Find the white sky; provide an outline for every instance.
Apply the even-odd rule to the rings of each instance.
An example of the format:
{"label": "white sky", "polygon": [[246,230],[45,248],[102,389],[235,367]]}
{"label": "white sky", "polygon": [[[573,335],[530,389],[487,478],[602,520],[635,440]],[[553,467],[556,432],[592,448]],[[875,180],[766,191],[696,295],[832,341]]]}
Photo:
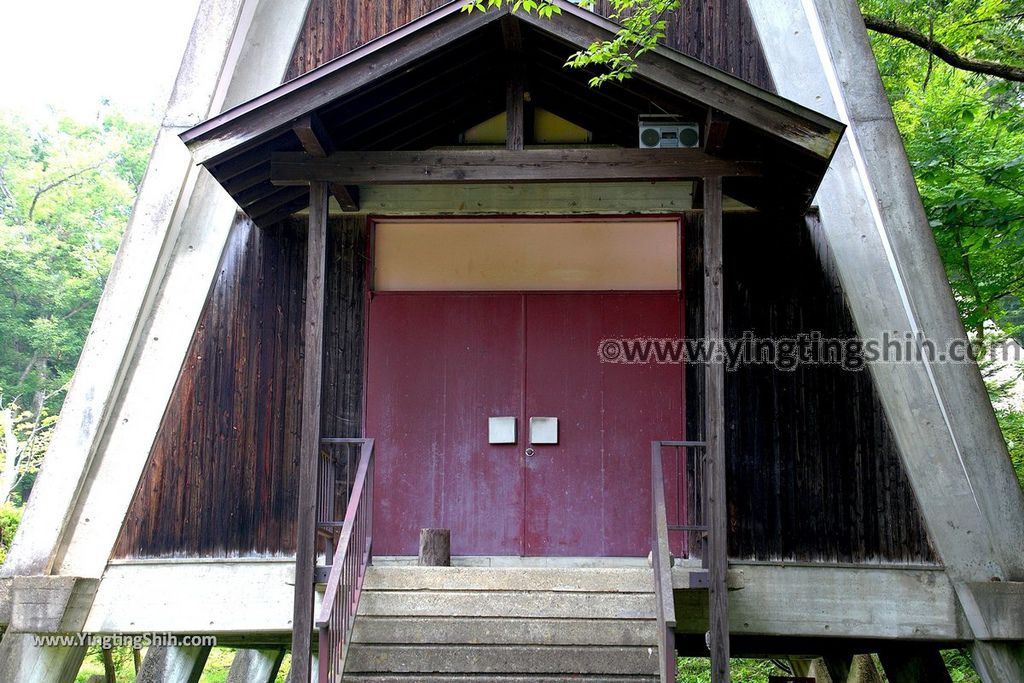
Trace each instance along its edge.
{"label": "white sky", "polygon": [[14,109],[29,115],[43,114],[49,108],[83,118],[93,117],[100,107],[101,98],[108,98],[116,109],[132,115],[159,118],[168,98],[198,5],[198,0],[0,0],[0,108]]}

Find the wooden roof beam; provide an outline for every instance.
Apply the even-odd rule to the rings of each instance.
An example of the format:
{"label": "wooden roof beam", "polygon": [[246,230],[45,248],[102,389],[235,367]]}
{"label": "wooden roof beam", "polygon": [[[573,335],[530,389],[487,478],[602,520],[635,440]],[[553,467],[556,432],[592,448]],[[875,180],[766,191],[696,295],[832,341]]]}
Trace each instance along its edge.
{"label": "wooden roof beam", "polygon": [[[637,58],[634,77],[656,84],[685,98],[717,108],[763,132],[778,138],[809,155],[826,160],[831,158],[845,129],[843,124],[715,69],[696,60],[664,47],[659,47]],[[554,23],[530,13],[520,13],[519,20],[540,31],[557,33],[559,37],[581,47],[609,38],[619,29],[617,24],[568,2],[555,0],[562,10]]]}
{"label": "wooden roof beam", "polygon": [[617,148],[591,149],[531,149],[519,151],[479,149],[465,150],[359,152],[339,152],[324,158],[300,153],[279,153],[272,156],[271,179],[275,185],[306,185],[312,182],[327,182],[347,185],[447,183],[636,181],[693,179],[711,175],[727,177],[761,175],[760,162],[727,160],[715,157],[697,149],[670,149],[648,150]]}
{"label": "wooden roof beam", "polygon": [[[326,158],[335,150],[330,137],[318,116],[313,112],[300,118],[293,126],[293,130],[308,155],[315,158]],[[344,212],[355,212],[359,210],[359,191],[357,186],[338,183],[331,183],[328,188]]]}
{"label": "wooden roof beam", "polygon": [[704,127],[704,132],[702,144],[704,151],[710,154],[716,154],[720,153],[725,144],[729,126],[728,120],[724,118],[713,108],[709,108],[707,114]]}
{"label": "wooden roof beam", "polygon": [[507,59],[509,63],[506,93],[506,148],[510,150],[523,150],[526,137],[526,71],[523,58],[523,37],[518,19],[510,15],[502,16],[500,27]]}
{"label": "wooden roof beam", "polygon": [[[449,3],[386,35],[376,39],[291,81],[252,100],[212,118],[180,135],[199,164],[217,163],[220,157],[231,156],[241,149],[258,143],[261,137],[275,130],[285,129],[300,116],[332,103],[346,95],[400,71],[416,60],[479,29],[496,21],[508,13],[507,9],[467,14],[460,3]],[[372,55],[376,65],[374,69],[348,68]]]}

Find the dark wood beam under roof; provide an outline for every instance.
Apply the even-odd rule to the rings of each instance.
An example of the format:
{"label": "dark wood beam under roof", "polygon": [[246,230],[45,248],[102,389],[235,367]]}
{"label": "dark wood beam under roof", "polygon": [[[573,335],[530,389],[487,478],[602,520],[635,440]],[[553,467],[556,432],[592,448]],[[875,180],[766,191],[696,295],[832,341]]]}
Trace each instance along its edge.
{"label": "dark wood beam under roof", "polygon": [[374,40],[353,51],[182,133],[180,137],[190,149],[196,162],[200,164],[215,163],[241,149],[246,149],[263,136],[289,126],[293,121],[367,85],[401,69],[422,56],[499,20],[508,10],[466,13],[461,11],[461,2],[452,2],[399,29]]}
{"label": "dark wood beam under roof", "polygon": [[[764,90],[667,47],[661,46],[637,58],[635,76],[654,83],[685,97],[719,110],[772,136],[780,138],[810,154],[826,160],[830,159],[845,128],[844,124],[796,103]],[[530,13],[516,14],[524,22],[538,30],[556,34],[561,38],[582,49],[597,41],[606,40],[617,32],[619,24],[564,0],[551,0],[562,8],[555,22],[557,28],[550,25],[549,20]]]}
{"label": "dark wood beam under roof", "polygon": [[[345,210],[358,210],[357,184],[393,182],[533,182],[724,177],[727,191],[754,207],[790,210],[808,206],[842,134],[844,125],[663,47],[641,56],[635,78],[600,89],[588,88],[585,71],[563,71],[565,55],[613,33],[618,25],[563,0],[556,0],[563,12],[549,19],[503,10],[466,13],[456,1],[180,135],[198,162],[204,165],[260,225],[270,223],[284,211],[302,209],[308,193],[279,192],[274,186],[284,183],[307,184],[311,176],[332,183],[331,190]],[[389,157],[374,157],[370,169],[342,168],[370,161],[369,157],[344,156],[380,150],[383,154],[456,144],[459,131],[504,109],[509,112],[509,154],[524,155],[478,165],[472,156],[453,158],[455,166],[401,164]],[[599,140],[624,146],[615,150],[577,149],[558,162],[529,147],[525,91],[533,93],[537,104],[591,130]],[[717,112],[705,127],[705,150],[682,150],[679,163],[667,163],[669,150],[636,150],[635,119],[653,108],[704,121],[709,109]],[[580,159],[600,159],[604,169]]]}
{"label": "dark wood beam under roof", "polygon": [[312,182],[344,183],[354,185],[443,183],[637,181],[693,179],[710,175],[736,177],[761,175],[761,164],[757,162],[724,160],[695,149],[666,149],[648,150],[613,148],[592,149],[529,149],[518,151],[491,149],[442,150],[405,152],[340,152],[325,158],[317,158],[304,154],[274,154],[271,166],[271,181],[278,185],[307,185]]}
{"label": "dark wood beam under roof", "polygon": [[[299,139],[306,153],[315,158],[325,158],[334,151],[334,147],[319,118],[316,113],[311,113],[299,119],[293,127],[293,131]],[[329,189],[343,211],[350,212],[359,211],[359,192],[357,186],[338,183],[330,183]]]}
{"label": "dark wood beam under roof", "polygon": [[[206,164],[256,143],[261,138],[290,125],[293,121],[403,67],[441,47],[509,15],[508,8],[473,13],[462,12],[460,3],[453,2],[352,52],[183,133],[180,138],[189,146],[197,163]],[[714,69],[694,59],[667,48],[659,48],[639,57],[636,76],[697,102],[710,106],[769,135],[783,139],[813,157],[829,159],[845,126],[822,115]],[[515,13],[515,19],[580,48],[615,34],[617,24],[564,0],[553,0],[561,7],[562,13],[545,19],[526,12]]]}

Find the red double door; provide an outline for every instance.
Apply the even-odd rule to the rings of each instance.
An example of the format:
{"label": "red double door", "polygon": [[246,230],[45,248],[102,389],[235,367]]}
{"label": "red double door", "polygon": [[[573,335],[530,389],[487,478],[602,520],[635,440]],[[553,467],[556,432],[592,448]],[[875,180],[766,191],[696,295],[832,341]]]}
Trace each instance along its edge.
{"label": "red double door", "polygon": [[[650,551],[651,505],[650,441],[683,437],[683,367],[678,364],[616,364],[600,362],[599,342],[611,338],[672,338],[682,335],[680,292],[611,293],[376,294],[369,306],[365,433],[377,440],[373,553],[377,555],[415,555],[421,527],[449,528],[454,555],[593,556],[644,556]],[[515,444],[489,444],[488,417],[516,416],[517,431]],[[558,418],[558,444],[530,444],[530,417]],[[671,482],[678,473],[665,472]]]}

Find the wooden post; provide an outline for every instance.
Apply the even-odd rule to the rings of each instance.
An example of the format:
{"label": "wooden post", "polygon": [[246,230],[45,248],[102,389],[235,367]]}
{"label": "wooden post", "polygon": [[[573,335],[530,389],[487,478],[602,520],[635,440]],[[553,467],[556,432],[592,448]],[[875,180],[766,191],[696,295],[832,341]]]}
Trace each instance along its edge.
{"label": "wooden post", "polygon": [[320,444],[324,285],[328,198],[328,184],[314,181],[310,186],[310,201],[305,304],[302,409],[300,444],[298,507],[296,519],[296,551],[295,594],[292,641],[292,680],[298,683],[310,683],[315,555],[317,465]]}
{"label": "wooden post", "polygon": [[[293,126],[293,131],[298,138],[307,154],[316,158],[325,158],[334,151],[334,147],[320,119],[314,114],[309,114],[299,119]],[[330,190],[337,200],[342,211],[350,212],[359,210],[359,186],[348,186],[338,183],[329,184]]]}
{"label": "wooden post", "polygon": [[451,566],[450,555],[450,529],[426,528],[421,530],[419,547],[418,566],[437,566],[446,567]]}
{"label": "wooden post", "polygon": [[523,41],[519,21],[511,16],[504,16],[501,21],[503,41],[506,50],[510,55],[511,64],[509,72],[506,95],[506,146],[508,150],[520,151],[524,149],[525,137],[525,70],[522,57]]}
{"label": "wooden post", "polygon": [[102,648],[102,657],[104,669],[104,678],[107,683],[117,683],[116,678],[116,670],[113,659],[112,650],[109,648]]}
{"label": "wooden post", "polygon": [[[709,643],[711,658],[713,683],[730,683],[729,659],[730,655],[727,584],[727,566],[728,562],[724,430],[724,364],[712,360],[708,363],[705,373],[706,428],[709,523]],[[724,336],[722,269],[722,179],[719,175],[704,177],[704,333],[709,344],[718,344]]]}
{"label": "wooden post", "polygon": [[506,145],[508,150],[523,150],[525,133],[525,90],[522,76],[517,72],[510,80],[507,87],[507,120]]}

